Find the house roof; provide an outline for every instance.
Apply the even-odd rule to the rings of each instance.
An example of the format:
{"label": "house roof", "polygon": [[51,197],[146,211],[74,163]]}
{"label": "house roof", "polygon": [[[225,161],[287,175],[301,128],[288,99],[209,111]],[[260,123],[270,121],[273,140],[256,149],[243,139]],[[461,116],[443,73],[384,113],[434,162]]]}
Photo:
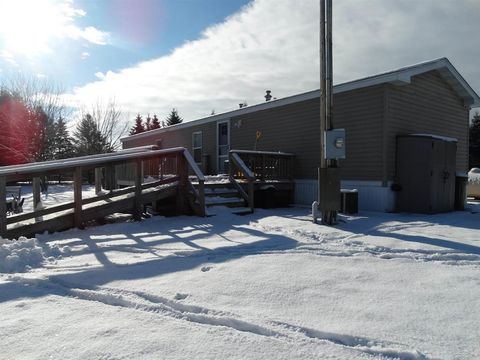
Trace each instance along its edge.
{"label": "house roof", "polygon": [[[403,85],[410,84],[411,78],[417,75],[431,71],[436,70],[442,77],[463,100],[467,106],[473,107],[480,106],[480,97],[471,87],[446,57],[441,58],[409,66],[348,82],[340,84],[334,85],[333,92],[335,94],[386,83],[390,83],[396,85]],[[160,134],[179,129],[221,120],[225,120],[232,117],[286,105],[320,97],[320,89],[311,91],[242,108],[227,112],[163,128],[152,130],[122,138],[121,141],[141,138],[155,134]]]}

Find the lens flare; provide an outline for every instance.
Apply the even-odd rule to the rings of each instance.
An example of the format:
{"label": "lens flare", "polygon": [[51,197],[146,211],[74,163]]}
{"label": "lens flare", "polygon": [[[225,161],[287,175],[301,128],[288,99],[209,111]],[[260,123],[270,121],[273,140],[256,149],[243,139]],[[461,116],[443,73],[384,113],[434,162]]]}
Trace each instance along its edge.
{"label": "lens flare", "polygon": [[39,110],[31,109],[21,101],[10,97],[4,97],[0,99],[0,166],[21,164],[34,161],[41,152],[44,138],[44,126],[46,118],[45,114]]}

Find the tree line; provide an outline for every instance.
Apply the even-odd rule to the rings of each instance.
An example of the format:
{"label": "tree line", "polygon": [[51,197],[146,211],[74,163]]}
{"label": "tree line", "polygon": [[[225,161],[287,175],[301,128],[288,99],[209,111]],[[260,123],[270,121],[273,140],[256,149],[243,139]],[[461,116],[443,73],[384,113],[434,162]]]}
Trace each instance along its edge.
{"label": "tree line", "polygon": [[[134,125],[132,129],[113,100],[105,104],[98,102],[89,108],[83,107],[74,114],[74,109],[65,106],[61,98],[62,90],[50,84],[34,78],[28,78],[20,75],[7,83],[5,79],[0,85],[0,166],[20,164],[38,161],[59,160],[79,156],[83,156],[116,151],[121,147],[119,139],[129,133],[134,134],[183,122],[176,109],[172,109],[169,115],[161,122],[156,115],[148,116],[144,119],[138,114],[134,121]],[[71,120],[74,116],[80,119],[75,126],[71,126]]]}
{"label": "tree line", "polygon": [[480,167],[480,113],[476,112],[473,117],[470,125],[469,132],[469,168],[476,167]]}
{"label": "tree line", "polygon": [[182,123],[183,119],[179,115],[177,110],[174,107],[164,121],[160,122],[155,113],[152,119],[149,114],[148,114],[144,121],[141,115],[137,114],[134,125],[131,129],[129,134],[133,135],[147,131],[170,126]]}

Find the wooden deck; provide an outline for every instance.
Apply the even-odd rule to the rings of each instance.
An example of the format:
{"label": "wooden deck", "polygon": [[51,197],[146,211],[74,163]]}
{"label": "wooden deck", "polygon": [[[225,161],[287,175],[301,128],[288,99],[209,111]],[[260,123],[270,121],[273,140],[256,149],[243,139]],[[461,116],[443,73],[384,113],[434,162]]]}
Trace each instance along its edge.
{"label": "wooden deck", "polygon": [[[0,199],[5,199],[7,195],[7,183],[18,181],[31,181],[33,190],[33,211],[7,216],[5,201],[0,201],[0,236],[7,238],[17,238],[21,236],[31,236],[37,233],[47,231],[51,232],[65,230],[73,227],[82,228],[92,221],[98,220],[115,213],[130,213],[135,220],[140,220],[146,204],[156,207],[164,200],[175,204],[177,214],[195,214],[201,216],[206,216],[206,206],[218,204],[245,207],[253,212],[255,207],[261,205],[261,199],[285,198],[284,203],[291,203],[293,196],[293,184],[292,173],[293,155],[282,153],[241,151],[231,150],[230,155],[230,173],[224,177],[220,186],[228,184],[231,191],[216,193],[231,199],[218,199],[214,201],[211,192],[208,205],[205,199],[205,187],[215,187],[214,183],[208,182],[188,151],[183,148],[177,148],[158,150],[155,146],[124,150],[116,153],[29,164],[0,167]],[[45,208],[41,207],[40,179],[59,174],[65,174],[73,178],[74,200]],[[82,198],[83,175],[87,171],[94,171],[96,195],[88,198]],[[122,188],[121,185],[130,185]]]}
{"label": "wooden deck", "polygon": [[[160,150],[151,147],[134,150],[130,149],[124,152],[98,155],[90,157],[74,158],[56,162],[48,162],[0,167],[0,200],[6,197],[6,183],[14,181],[32,181],[34,211],[7,217],[5,201],[0,201],[0,236],[7,238],[16,238],[20,236],[30,236],[43,231],[59,231],[74,227],[82,228],[89,222],[117,212],[131,213],[134,219],[140,220],[146,204],[156,205],[159,201],[173,197],[178,213],[194,213],[201,216],[205,215],[203,192],[203,175],[186,149],[180,148]],[[40,178],[58,173],[66,173],[73,177],[74,199],[71,201],[41,209]],[[95,170],[97,191],[94,197],[82,199],[82,173],[89,170]],[[118,188],[113,175],[116,166],[128,166],[134,176],[134,186]],[[168,173],[157,170],[157,174],[151,173],[147,181],[141,170],[149,167],[152,163],[169,164]],[[197,176],[196,180],[200,185],[198,190],[191,185],[188,175],[188,167]],[[108,191],[102,190],[108,187]]]}

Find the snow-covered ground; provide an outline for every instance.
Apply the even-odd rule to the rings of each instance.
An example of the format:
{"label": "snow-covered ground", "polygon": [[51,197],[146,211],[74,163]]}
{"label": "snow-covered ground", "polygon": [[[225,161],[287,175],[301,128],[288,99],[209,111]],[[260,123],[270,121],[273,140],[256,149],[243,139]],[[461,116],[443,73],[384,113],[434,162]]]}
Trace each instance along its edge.
{"label": "snow-covered ground", "polygon": [[[39,235],[37,241],[24,239],[24,246],[5,240],[0,244],[5,258],[19,267],[3,268],[0,278],[0,358],[11,359],[390,359],[478,359],[480,354],[480,206],[471,204],[468,211],[434,215],[363,213],[354,217],[342,217],[343,222],[333,228],[312,224],[308,209],[257,210],[255,214],[240,216],[225,213],[209,218],[187,217],[164,218],[154,217],[138,223],[120,223],[47,235]],[[37,254],[30,261],[29,252]]]}

